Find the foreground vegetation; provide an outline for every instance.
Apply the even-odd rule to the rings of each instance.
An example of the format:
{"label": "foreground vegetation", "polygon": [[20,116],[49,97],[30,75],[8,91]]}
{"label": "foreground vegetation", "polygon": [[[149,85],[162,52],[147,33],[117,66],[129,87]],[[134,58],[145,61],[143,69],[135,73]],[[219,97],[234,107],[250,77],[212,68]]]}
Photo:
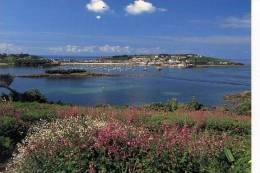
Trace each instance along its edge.
{"label": "foreground vegetation", "polygon": [[83,107],[66,105],[20,102],[0,102],[0,142],[1,160],[4,164],[13,152],[13,157],[6,166],[6,172],[233,172],[250,172],[250,162],[251,158],[250,145],[251,128],[250,116],[238,115],[229,111],[217,109],[213,110],[197,109],[198,103],[194,101],[187,106],[180,106],[175,100],[166,105],[172,109],[157,110],[155,105],[142,107],[113,107],[109,106],[89,107]]}

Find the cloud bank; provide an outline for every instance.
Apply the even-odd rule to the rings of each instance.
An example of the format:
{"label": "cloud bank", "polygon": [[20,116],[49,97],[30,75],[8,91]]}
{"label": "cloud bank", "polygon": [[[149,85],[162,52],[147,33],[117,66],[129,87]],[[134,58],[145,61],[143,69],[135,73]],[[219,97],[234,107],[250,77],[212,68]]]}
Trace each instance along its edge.
{"label": "cloud bank", "polygon": [[160,51],[162,51],[159,47],[153,48],[135,48],[128,46],[113,45],[105,44],[107,45],[97,46],[84,46],[70,45],[55,47],[48,48],[50,52],[59,53],[98,53],[106,53],[111,54],[109,53],[121,54],[140,53],[160,53]]}
{"label": "cloud bank", "polygon": [[1,52],[6,53],[10,53],[8,52],[13,53],[17,53],[22,51],[22,48],[19,47],[13,44],[7,43],[1,43],[0,41],[0,54]]}
{"label": "cloud bank", "polygon": [[228,17],[221,22],[220,25],[221,27],[228,28],[250,28],[251,26],[251,22],[250,15],[249,14],[239,17],[232,16]]}

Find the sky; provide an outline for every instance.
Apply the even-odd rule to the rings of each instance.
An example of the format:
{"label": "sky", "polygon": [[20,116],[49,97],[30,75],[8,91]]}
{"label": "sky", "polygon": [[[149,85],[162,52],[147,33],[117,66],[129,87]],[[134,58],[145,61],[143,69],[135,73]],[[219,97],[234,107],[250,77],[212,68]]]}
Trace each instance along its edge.
{"label": "sky", "polygon": [[27,53],[41,55],[96,56],[107,55],[138,54],[177,53],[196,53],[211,56],[236,59],[250,59],[251,55],[251,22],[250,18],[251,10],[251,4],[250,0],[0,0],[0,53]]}

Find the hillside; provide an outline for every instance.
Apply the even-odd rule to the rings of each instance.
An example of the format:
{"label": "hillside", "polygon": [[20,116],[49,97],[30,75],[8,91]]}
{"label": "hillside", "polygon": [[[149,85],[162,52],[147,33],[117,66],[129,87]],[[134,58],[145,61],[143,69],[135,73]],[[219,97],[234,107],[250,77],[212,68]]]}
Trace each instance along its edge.
{"label": "hillside", "polygon": [[119,56],[103,57],[93,61],[98,62],[103,62],[101,63],[108,62],[116,63],[121,62],[126,62],[143,64],[150,65],[148,64],[157,65],[176,65],[185,63],[185,64],[193,66],[201,66],[206,65],[204,66],[219,65],[225,66],[232,65],[244,65],[241,63],[235,62],[219,58],[211,57],[195,54],[160,54],[156,55],[125,55]]}
{"label": "hillside", "polygon": [[0,54],[0,63],[4,63],[8,65],[19,66],[28,66],[32,67],[45,66],[52,66],[59,65],[59,63],[53,61],[39,56],[26,54]]}

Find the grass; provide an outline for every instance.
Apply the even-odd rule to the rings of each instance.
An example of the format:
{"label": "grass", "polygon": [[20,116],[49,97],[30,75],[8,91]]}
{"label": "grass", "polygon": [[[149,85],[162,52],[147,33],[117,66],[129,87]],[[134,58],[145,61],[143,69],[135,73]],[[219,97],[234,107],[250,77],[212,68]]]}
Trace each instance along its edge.
{"label": "grass", "polygon": [[[251,158],[251,121],[250,116],[238,115],[231,112],[218,110],[210,111],[206,110],[178,109],[174,111],[151,109],[147,107],[115,107],[111,106],[91,107],[85,107],[66,105],[31,103],[13,102],[0,103],[0,131],[1,163],[6,164],[7,172],[99,172],[212,172],[250,172],[251,166],[249,162]],[[15,154],[13,158],[7,162],[11,154]]]}

